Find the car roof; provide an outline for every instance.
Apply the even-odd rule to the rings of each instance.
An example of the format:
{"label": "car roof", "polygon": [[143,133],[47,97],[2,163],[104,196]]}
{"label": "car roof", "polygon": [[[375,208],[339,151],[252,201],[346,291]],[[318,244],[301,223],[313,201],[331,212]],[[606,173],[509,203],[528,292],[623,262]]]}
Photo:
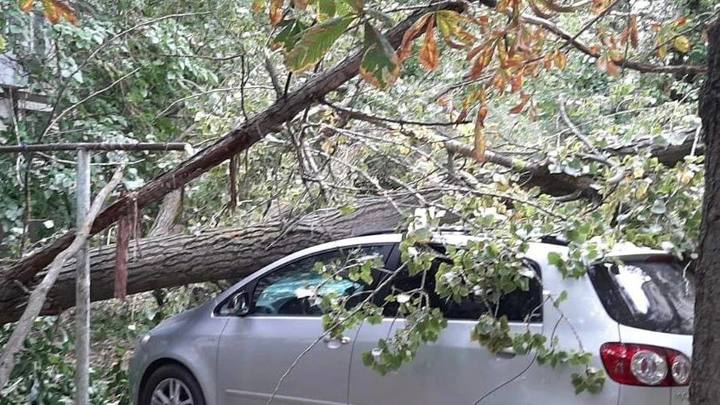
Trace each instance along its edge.
{"label": "car roof", "polygon": [[[373,244],[400,243],[404,235],[400,233],[379,233],[370,235],[341,239],[321,244],[298,251],[268,266],[276,267],[310,254],[342,247]],[[616,246],[605,256],[626,259],[640,259],[660,255],[669,255],[665,251],[636,246],[628,243],[623,243]],[[461,246],[473,240],[479,240],[479,237],[456,231],[435,232],[431,234],[431,242]],[[541,259],[538,255],[543,255],[542,259],[547,258],[547,253],[552,252],[563,254],[567,253],[568,249],[563,243],[531,242],[526,256],[530,259]]]}

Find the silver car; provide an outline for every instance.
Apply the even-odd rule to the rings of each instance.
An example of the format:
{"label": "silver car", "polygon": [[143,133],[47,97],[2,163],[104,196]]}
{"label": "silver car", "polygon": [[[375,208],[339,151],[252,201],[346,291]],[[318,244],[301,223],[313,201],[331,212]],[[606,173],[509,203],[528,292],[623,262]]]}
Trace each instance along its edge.
{"label": "silver car", "polygon": [[[441,404],[533,404],[674,405],[687,403],[692,341],[694,289],[693,276],[664,252],[631,247],[611,253],[615,260],[589,267],[587,276],[567,280],[548,260],[548,253],[567,254],[567,247],[557,243],[532,243],[526,255],[528,268],[536,275],[528,290],[509,293],[499,305],[499,311],[511,321],[511,329],[518,332],[532,331],[559,338],[560,346],[569,350],[581,348],[593,355],[592,366],[605,372],[608,377],[601,392],[575,395],[570,376],[577,370],[565,365],[556,368],[538,364],[533,354],[518,354],[509,349],[494,354],[470,339],[472,329],[484,308],[475,302],[457,303],[437,299],[431,282],[427,291],[448,320],[448,326],[436,342],[422,346],[413,362],[383,376],[362,364],[362,353],[373,352],[379,339],[387,337],[404,324],[392,313],[398,309],[387,305],[384,321],[376,326],[365,323],[344,333],[342,339],[319,339],[323,334],[320,310],[298,292],[320,282],[316,263],[325,263],[347,254],[348,250],[381,256],[387,270],[399,269],[401,234],[383,234],[341,240],[302,250],[263,268],[206,304],[165,321],[140,340],[130,367],[134,402],[139,405],[173,404],[196,405],[265,405],[272,396],[272,404],[354,405]],[[354,294],[364,286],[348,279],[337,278],[327,287],[343,294]],[[470,238],[459,234],[442,234],[432,237],[443,244],[462,244]],[[418,283],[409,274],[394,279],[398,288],[410,288]],[[568,298],[555,307],[552,299],[565,291]]]}

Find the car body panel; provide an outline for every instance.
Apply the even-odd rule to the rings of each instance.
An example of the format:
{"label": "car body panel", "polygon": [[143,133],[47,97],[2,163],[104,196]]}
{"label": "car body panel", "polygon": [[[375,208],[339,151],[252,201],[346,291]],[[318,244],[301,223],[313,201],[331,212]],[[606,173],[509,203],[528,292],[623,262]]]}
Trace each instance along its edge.
{"label": "car body panel", "polygon": [[[172,361],[180,364],[189,370],[198,381],[202,388],[215,386],[217,351],[219,338],[228,320],[211,316],[213,306],[209,303],[163,321],[151,332],[146,342],[144,337],[138,344],[130,366],[133,386],[132,393],[135,403],[139,401],[140,382],[146,369],[156,361]],[[216,404],[215,391],[204,389],[203,393],[207,404]]]}
{"label": "car body panel", "polygon": [[282,382],[273,403],[282,404],[343,404],[347,394],[348,368],[352,343],[342,344],[334,341],[326,342],[320,338],[324,333],[320,317],[270,316],[247,316],[230,318],[219,343],[218,376],[217,380],[219,402],[226,405],[264,405],[273,393],[276,385],[286,371],[290,371]]}
{"label": "car body panel", "polygon": [[[399,370],[383,376],[362,364],[362,352],[371,352],[379,340],[392,335],[393,331],[404,326],[405,320],[385,319],[380,325],[365,324],[361,327],[354,349],[351,377],[350,403],[358,405],[408,404],[431,405],[444,403],[451,404],[472,404],[485,394],[491,394],[481,402],[487,404],[507,404],[507,395],[490,393],[502,389],[513,393],[515,403],[530,403],[536,395],[530,389],[534,386],[528,383],[544,372],[534,363],[532,355],[515,355],[511,353],[492,354],[477,342],[471,340],[471,331],[476,321],[450,320],[437,341],[423,345],[412,362],[402,366]],[[516,332],[524,332],[527,326],[517,323],[510,327]],[[534,324],[529,327],[534,332],[541,333],[542,324]],[[519,375],[509,386],[505,384],[507,377]]]}

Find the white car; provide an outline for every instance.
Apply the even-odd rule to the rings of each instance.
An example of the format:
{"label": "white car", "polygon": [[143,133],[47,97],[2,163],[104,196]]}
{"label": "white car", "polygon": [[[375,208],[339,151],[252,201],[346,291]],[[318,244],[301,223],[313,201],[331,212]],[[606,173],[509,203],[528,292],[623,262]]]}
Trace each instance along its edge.
{"label": "white car", "polygon": [[[554,243],[532,243],[526,255],[528,265],[538,276],[527,291],[516,290],[501,300],[499,315],[507,315],[513,331],[542,333],[549,338],[558,337],[562,349],[582,349],[592,354],[592,366],[605,372],[608,377],[601,392],[575,394],[570,375],[578,370],[565,365],[555,368],[537,363],[533,354],[518,354],[506,349],[494,354],[470,339],[471,330],[486,307],[471,300],[459,304],[442,300],[434,293],[434,282],[425,284],[433,305],[442,309],[449,324],[436,342],[421,346],[414,361],[384,376],[361,363],[363,352],[372,352],[380,338],[386,338],[403,325],[388,306],[385,320],[379,325],[364,324],[345,332],[341,340],[318,339],[323,333],[320,310],[297,295],[298,289],[321,282],[314,265],[341,257],[351,250],[381,255],[387,270],[399,269],[401,234],[381,234],[341,240],[302,250],[273,263],[236,284],[210,302],[164,322],[141,339],[131,365],[134,402],[139,405],[173,404],[194,405],[264,405],[272,395],[274,404],[352,405],[443,404],[535,405],[540,404],[667,405],[687,404],[692,342],[694,290],[693,277],[664,252],[631,247],[611,254],[620,264],[599,264],[588,269],[588,274],[578,279],[566,279],[548,261],[548,252],[566,253],[567,247]],[[365,286],[342,278],[329,287],[346,294],[355,294]],[[406,275],[398,275],[393,282],[395,288],[417,288],[418,280]],[[461,244],[470,237],[455,234],[437,237],[442,243]],[[551,298],[567,291],[567,297],[556,309]],[[274,393],[277,383],[299,356],[299,360]]]}

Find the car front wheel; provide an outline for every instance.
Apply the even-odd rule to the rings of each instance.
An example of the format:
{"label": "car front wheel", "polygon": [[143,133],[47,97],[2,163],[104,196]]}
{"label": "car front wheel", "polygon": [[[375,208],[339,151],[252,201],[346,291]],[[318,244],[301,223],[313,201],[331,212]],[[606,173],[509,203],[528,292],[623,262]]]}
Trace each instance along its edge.
{"label": "car front wheel", "polygon": [[205,405],[205,403],[200,386],[191,373],[181,366],[171,364],[162,366],[153,372],[147,381],[140,396],[140,405]]}

